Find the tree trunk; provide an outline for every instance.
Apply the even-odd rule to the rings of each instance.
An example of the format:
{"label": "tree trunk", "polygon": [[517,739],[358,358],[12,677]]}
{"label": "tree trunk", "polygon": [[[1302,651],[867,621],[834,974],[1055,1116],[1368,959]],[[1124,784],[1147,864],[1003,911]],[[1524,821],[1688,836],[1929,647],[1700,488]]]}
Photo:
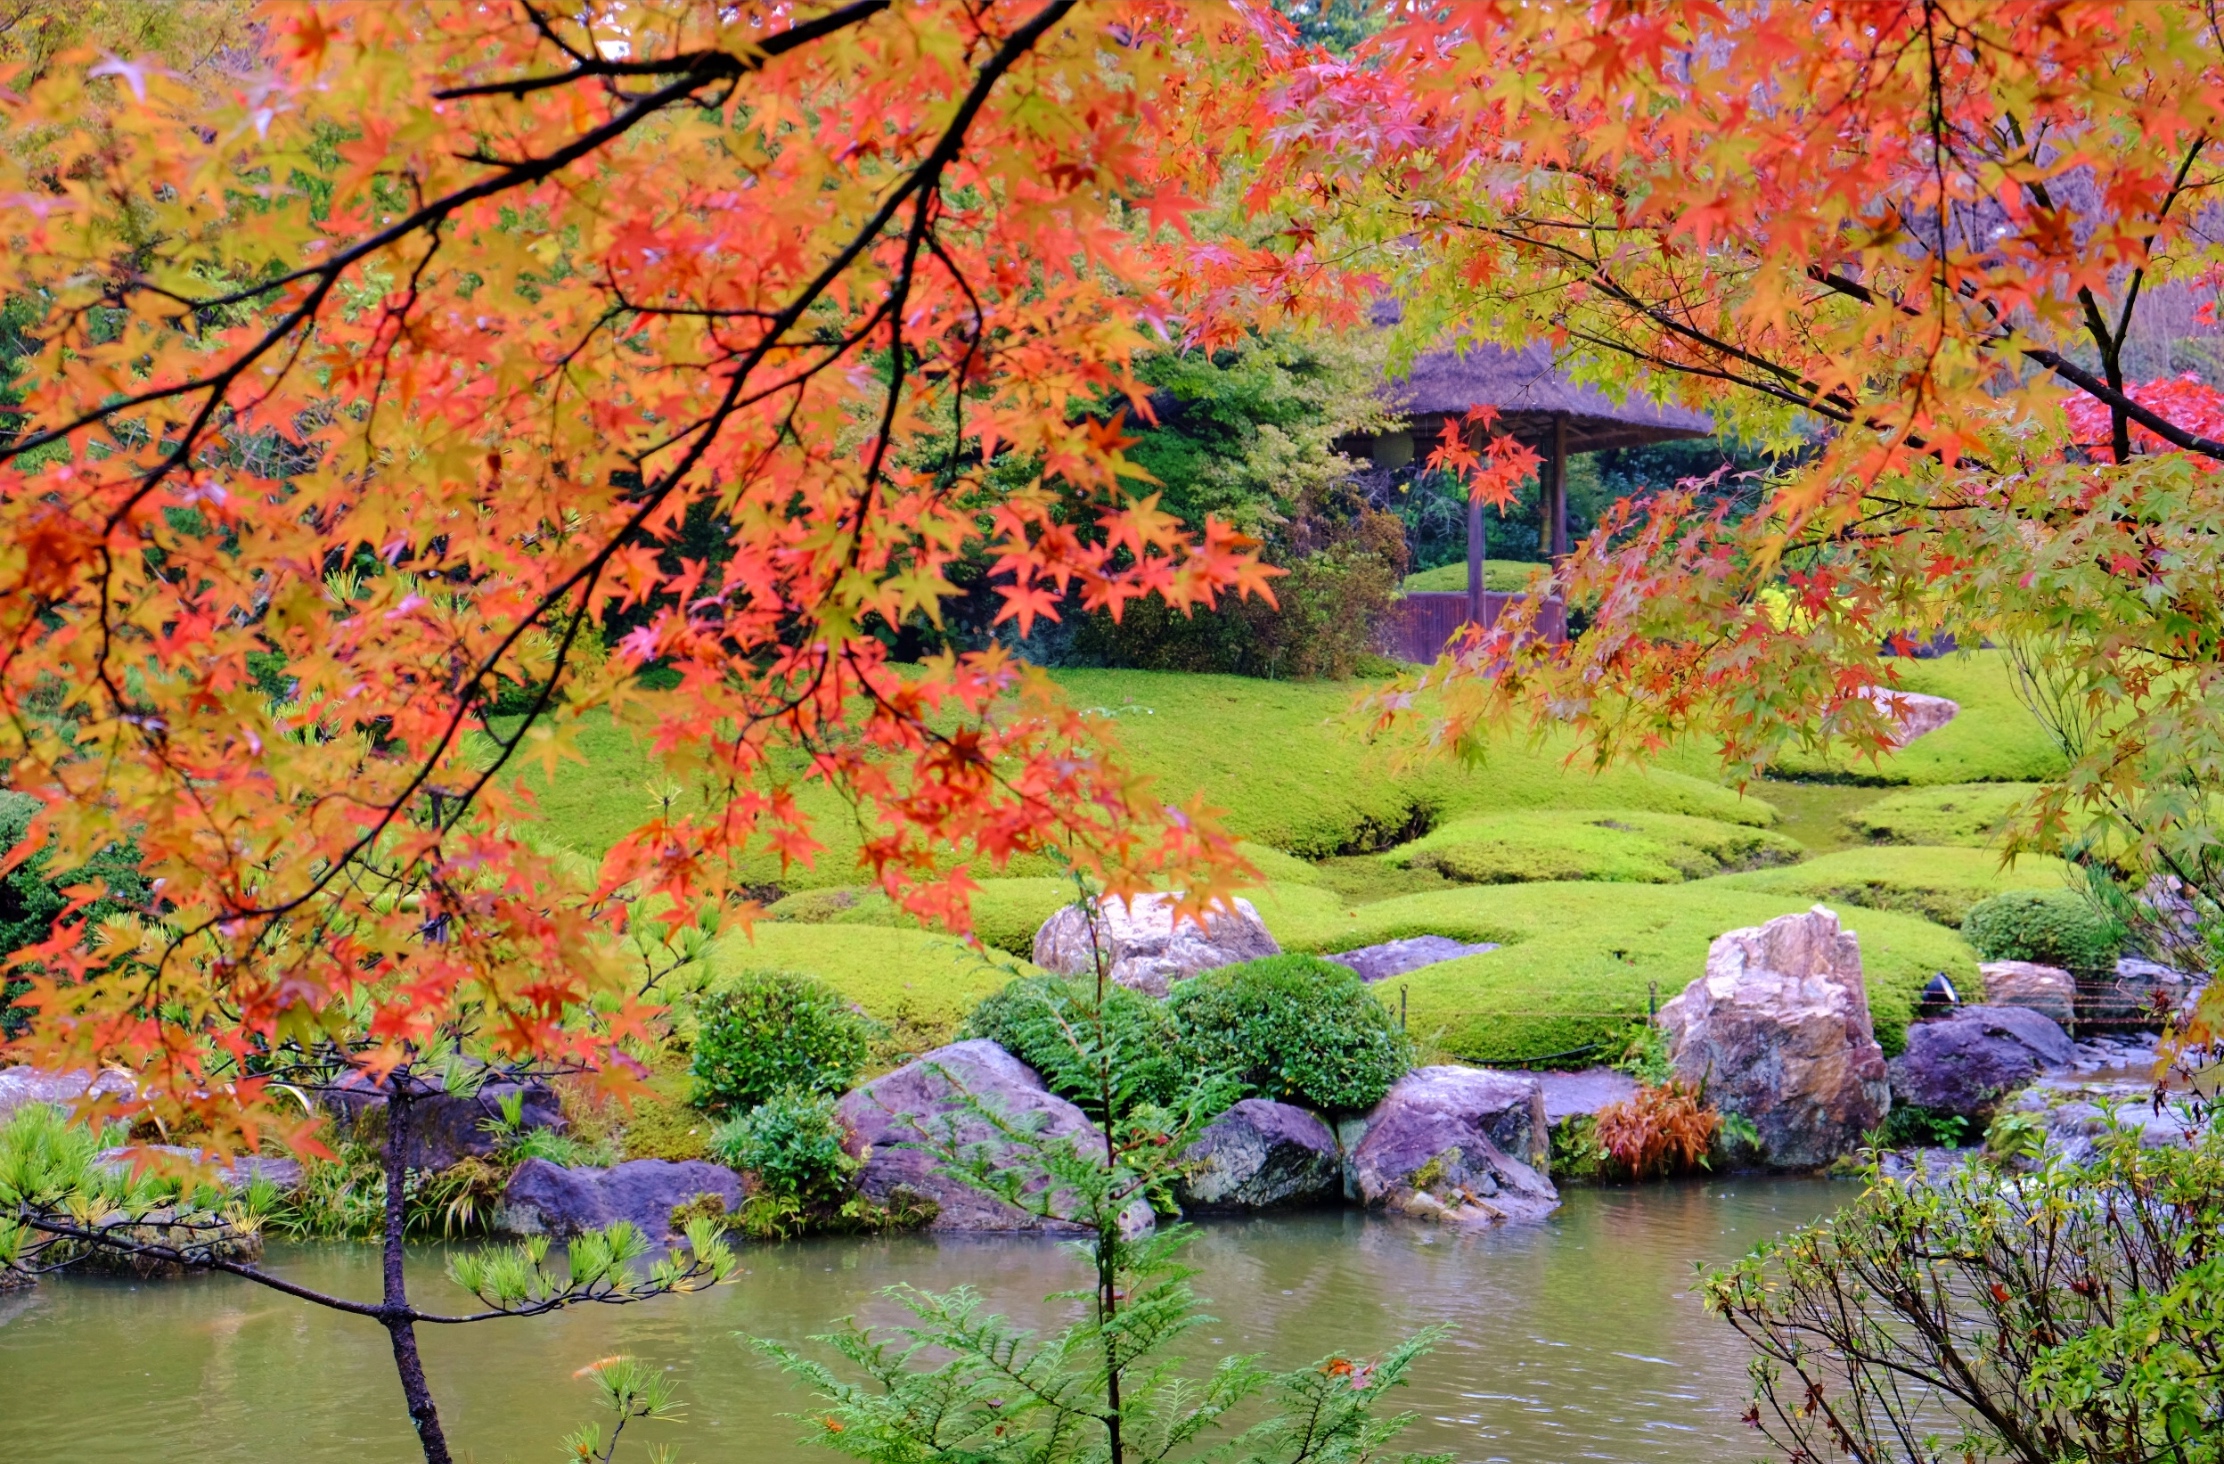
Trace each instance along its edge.
{"label": "tree trunk", "polygon": [[406,1068],[398,1068],[389,1080],[384,1166],[386,1183],[383,1247],[383,1323],[389,1332],[395,1363],[412,1421],[418,1435],[426,1464],[453,1464],[419,1354],[407,1299],[404,1260],[406,1154],[409,1123],[409,1080]]}

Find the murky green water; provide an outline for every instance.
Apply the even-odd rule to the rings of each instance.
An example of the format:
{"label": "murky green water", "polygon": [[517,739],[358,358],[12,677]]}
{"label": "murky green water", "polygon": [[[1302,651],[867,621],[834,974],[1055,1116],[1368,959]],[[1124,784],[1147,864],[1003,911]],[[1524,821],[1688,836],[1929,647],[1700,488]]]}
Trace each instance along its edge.
{"label": "murky green water", "polygon": [[[1217,1322],[1203,1332],[1213,1351],[1258,1352],[1278,1366],[1308,1362],[1332,1350],[1371,1351],[1417,1328],[1448,1321],[1458,1330],[1423,1366],[1406,1402],[1421,1415],[1408,1443],[1473,1461],[1605,1460],[1692,1464],[1761,1457],[1759,1442],[1741,1423],[1745,1359],[1734,1333],[1704,1316],[1691,1289],[1694,1260],[1720,1260],[1843,1203],[1849,1191],[1822,1182],[1752,1181],[1573,1193],[1549,1225],[1463,1234],[1340,1213],[1210,1226],[1192,1251]],[[231,1278],[150,1284],[68,1279],[0,1300],[0,1434],[8,1459],[37,1464],[138,1464],[167,1459],[223,1464],[315,1464],[415,1458],[382,1331]],[[590,1388],[573,1371],[609,1353],[630,1352],[673,1369],[688,1410],[684,1423],[647,1435],[679,1445],[682,1459],[776,1464],[834,1456],[796,1447],[790,1414],[807,1400],[735,1339],[739,1330],[799,1340],[842,1314],[894,1318],[879,1289],[900,1281],[935,1289],[970,1283],[1013,1316],[1045,1319],[1042,1294],[1080,1283],[1077,1260],[1051,1242],[907,1238],[751,1248],[740,1282],[710,1295],[429,1332],[423,1347],[453,1442],[478,1464],[556,1460],[559,1436],[591,1414]],[[369,1297],[377,1287],[371,1253],[342,1246],[273,1250],[272,1267],[310,1284]],[[425,1301],[445,1300],[437,1255],[418,1258]]]}

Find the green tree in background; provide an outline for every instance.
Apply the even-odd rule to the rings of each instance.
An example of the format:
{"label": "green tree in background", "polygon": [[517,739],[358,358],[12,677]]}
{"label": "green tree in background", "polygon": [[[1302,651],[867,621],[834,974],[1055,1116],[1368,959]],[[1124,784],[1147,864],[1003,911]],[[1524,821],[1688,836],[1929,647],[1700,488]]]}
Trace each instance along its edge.
{"label": "green tree in background", "polygon": [[1154,423],[1132,423],[1132,458],[1160,482],[1160,504],[1194,532],[1213,516],[1261,542],[1263,559],[1283,572],[1274,582],[1275,606],[1251,599],[1185,615],[1156,602],[1134,604],[1118,623],[1103,614],[1075,617],[1061,644],[1046,638],[1039,658],[1077,663],[1311,679],[1351,676],[1368,654],[1374,627],[1396,591],[1408,563],[1405,529],[1397,514],[1370,500],[1356,476],[1364,466],[1337,446],[1390,423],[1378,394],[1383,367],[1380,341],[1369,336],[1253,334],[1228,349],[1164,351],[1138,361],[1137,374],[1149,387]]}

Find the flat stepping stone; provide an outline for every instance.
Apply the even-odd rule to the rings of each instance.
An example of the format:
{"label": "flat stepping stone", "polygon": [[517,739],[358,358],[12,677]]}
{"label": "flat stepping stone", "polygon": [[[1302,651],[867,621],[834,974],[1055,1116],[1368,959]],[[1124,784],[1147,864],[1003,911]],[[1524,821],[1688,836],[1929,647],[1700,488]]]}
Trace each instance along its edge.
{"label": "flat stepping stone", "polygon": [[1500,948],[1497,943],[1464,943],[1444,936],[1426,935],[1395,940],[1328,955],[1325,959],[1347,966],[1360,976],[1363,982],[1371,983],[1460,957],[1493,951]]}

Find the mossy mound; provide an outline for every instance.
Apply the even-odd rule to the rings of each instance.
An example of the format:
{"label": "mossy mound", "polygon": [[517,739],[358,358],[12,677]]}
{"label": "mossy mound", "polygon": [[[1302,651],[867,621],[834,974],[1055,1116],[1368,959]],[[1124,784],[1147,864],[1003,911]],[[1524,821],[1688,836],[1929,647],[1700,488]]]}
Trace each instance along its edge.
{"label": "mossy mound", "polygon": [[1802,846],[1788,837],[1748,825],[1682,815],[1616,810],[1612,812],[1532,810],[1460,818],[1382,857],[1396,867],[1434,869],[1460,882],[1481,884],[1589,880],[1640,883],[1669,883],[1717,875],[1725,870],[1788,863],[1802,857]]}
{"label": "mossy mound", "polygon": [[[1499,941],[1504,949],[1435,965],[1373,987],[1378,997],[1395,1006],[1399,986],[1406,989],[1410,1033],[1419,1043],[1465,1061],[1484,1063],[1559,1059],[1576,1066],[1619,1047],[1631,1024],[1646,1017],[1650,988],[1665,1002],[1703,972],[1707,946],[1722,933],[1809,908],[1812,899],[1728,887],[1723,879],[1674,885],[1616,885],[1597,882],[1484,886],[1405,897],[1353,909],[1293,911],[1271,928],[1285,948],[1330,952],[1412,935],[1436,933],[1471,941]],[[1839,912],[1860,936],[1877,1036],[1888,1052],[1898,1052],[1918,993],[1934,972],[1944,970],[1963,989],[1977,989],[1976,957],[1960,936],[1916,915],[1874,910]]]}
{"label": "mossy mound", "polygon": [[1512,738],[1492,745],[1475,766],[1371,742],[1351,712],[1363,686],[1259,681],[1233,677],[1114,671],[1061,671],[1056,676],[1076,705],[1104,709],[1109,732],[1137,771],[1153,776],[1171,797],[1198,796],[1220,810],[1231,832],[1309,860],[1392,847],[1419,832],[1467,814],[1532,808],[1626,810],[1687,814],[1767,827],[1777,819],[1772,806],[1692,775],[1626,766],[1595,774],[1564,762],[1573,744],[1557,738],[1533,746]]}
{"label": "mossy mound", "polygon": [[774,969],[794,971],[818,978],[889,1030],[885,1044],[892,1051],[918,1051],[950,1040],[975,1003],[1016,976],[1036,971],[1032,964],[1002,952],[974,950],[955,937],[917,930],[867,924],[799,924],[760,920],[749,937],[737,934],[722,941],[714,954],[708,990],[715,992],[741,971]]}
{"label": "mossy mound", "polygon": [[[1070,878],[1044,876],[1031,878],[992,878],[980,880],[971,905],[972,931],[984,946],[1024,958],[1031,957],[1034,934],[1053,913],[1074,900],[1076,891]],[[767,911],[773,921],[798,924],[859,925],[920,930],[920,923],[876,888],[864,885],[802,890],[775,902]],[[1248,842],[1238,847],[1267,881],[1304,883],[1316,873],[1311,865],[1268,847]],[[1242,898],[1258,899],[1258,891],[1246,890]]]}
{"label": "mossy mound", "polygon": [[2060,776],[2066,765],[2058,746],[2016,695],[2003,652],[1980,650],[1953,654],[1934,660],[1896,660],[1888,663],[1898,674],[1896,689],[1951,699],[1961,708],[1952,722],[1875,761],[1838,748],[1826,753],[1791,752],[1781,756],[1771,770],[1772,776],[1825,779],[1885,785],[1934,785],[1985,782],[2027,783]]}
{"label": "mossy mound", "polygon": [[[1573,743],[1553,738],[1535,746],[1509,738],[1473,766],[1372,742],[1352,709],[1364,686],[1171,673],[1072,670],[1054,673],[1072,702],[1090,712],[1131,766],[1175,802],[1197,797],[1221,812],[1225,828],[1263,849],[1309,859],[1386,849],[1447,820],[1474,813],[1539,808],[1677,813],[1766,827],[1777,821],[1772,806],[1693,775],[1659,768],[1616,767],[1597,774],[1565,763]],[[552,841],[596,858],[672,795],[683,810],[696,806],[683,754],[657,760],[631,729],[593,715],[563,734],[585,761],[566,761],[553,779],[536,768],[522,777]],[[746,879],[790,891],[856,886],[863,838],[850,805],[805,775],[801,758],[774,759],[823,848],[808,866],[760,854],[743,863]],[[1056,878],[1061,872],[1047,859],[1025,855],[998,869],[975,864],[974,878]],[[1268,879],[1295,874],[1261,866]]]}
{"label": "mossy mound", "polygon": [[[1546,566],[1535,562],[1486,559],[1483,566],[1485,589],[1492,592],[1513,593],[1524,590],[1532,577],[1545,572]],[[1401,587],[1408,592],[1464,592],[1467,588],[1467,566],[1462,561],[1408,574]]]}
{"label": "mossy mound", "polygon": [[2039,789],[2026,783],[1966,783],[1941,785],[1891,793],[1844,816],[1848,831],[1870,842],[1910,845],[1981,847],[1996,845],[2013,813]]}
{"label": "mossy mound", "polygon": [[2064,888],[2072,872],[2068,864],[2052,858],[2025,856],[2004,868],[1997,853],[1972,847],[1899,847],[1843,850],[1796,866],[1728,876],[1717,882],[1728,887],[1913,914],[1958,929],[1971,906],[2009,890]]}

